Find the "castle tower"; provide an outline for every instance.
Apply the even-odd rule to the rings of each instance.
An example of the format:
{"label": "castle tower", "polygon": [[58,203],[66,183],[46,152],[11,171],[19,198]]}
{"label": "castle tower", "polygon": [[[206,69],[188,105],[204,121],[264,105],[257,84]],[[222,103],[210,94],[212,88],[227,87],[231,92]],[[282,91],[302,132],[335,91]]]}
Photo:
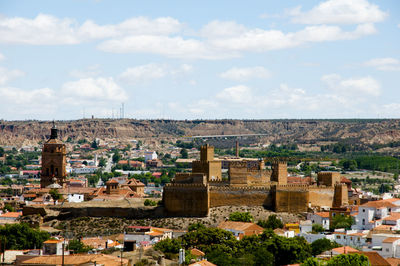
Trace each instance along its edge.
{"label": "castle tower", "polygon": [[287,175],[288,177],[287,168],[287,162],[285,161],[276,160],[272,162],[272,170],[271,181],[279,182],[277,183],[280,185],[286,185],[287,183]]}
{"label": "castle tower", "polygon": [[205,162],[213,161],[214,159],[214,147],[210,146],[208,145],[210,144],[205,144],[207,145],[201,146],[200,155],[200,161]]}
{"label": "castle tower", "polygon": [[200,160],[193,161],[192,164],[192,173],[201,173],[206,175],[208,181],[218,181],[222,180],[221,163],[221,161],[218,161],[214,159],[214,147],[207,144],[208,145],[201,146],[200,151]]}
{"label": "castle tower", "polygon": [[118,181],[117,181],[113,179],[112,179],[106,182],[106,193],[109,194],[118,194],[119,192],[119,185]]}
{"label": "castle tower", "polygon": [[64,186],[66,177],[66,149],[65,145],[58,138],[58,131],[53,121],[53,127],[51,128],[51,132],[50,139],[43,145],[42,154],[42,159],[41,182],[41,188],[45,188],[53,183],[53,178],[59,186]]}

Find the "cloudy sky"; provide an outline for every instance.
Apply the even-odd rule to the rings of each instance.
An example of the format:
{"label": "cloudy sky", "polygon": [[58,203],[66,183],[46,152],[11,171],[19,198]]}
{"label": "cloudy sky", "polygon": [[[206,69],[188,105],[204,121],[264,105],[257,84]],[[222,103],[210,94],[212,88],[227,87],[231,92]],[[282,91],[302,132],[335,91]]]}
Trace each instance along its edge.
{"label": "cloudy sky", "polygon": [[226,1],[108,1],[104,0],[48,1],[13,1],[1,0],[0,5],[0,119],[12,120],[37,119],[77,119],[90,116],[111,118],[119,116],[121,102],[125,107],[125,117],[138,118],[198,119],[245,118],[257,119],[290,118],[400,118],[400,2],[396,0],[350,0]]}

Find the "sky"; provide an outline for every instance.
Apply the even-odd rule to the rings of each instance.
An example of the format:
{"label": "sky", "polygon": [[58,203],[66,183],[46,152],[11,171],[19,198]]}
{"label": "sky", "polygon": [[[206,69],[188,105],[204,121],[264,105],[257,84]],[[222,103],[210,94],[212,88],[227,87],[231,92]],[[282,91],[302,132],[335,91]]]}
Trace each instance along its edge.
{"label": "sky", "polygon": [[124,104],[124,118],[147,119],[262,119],[400,118],[400,2],[396,0],[347,0],[227,1],[153,1],[110,1],[102,0],[36,1],[0,0],[0,120],[68,120],[86,118],[119,118]]}

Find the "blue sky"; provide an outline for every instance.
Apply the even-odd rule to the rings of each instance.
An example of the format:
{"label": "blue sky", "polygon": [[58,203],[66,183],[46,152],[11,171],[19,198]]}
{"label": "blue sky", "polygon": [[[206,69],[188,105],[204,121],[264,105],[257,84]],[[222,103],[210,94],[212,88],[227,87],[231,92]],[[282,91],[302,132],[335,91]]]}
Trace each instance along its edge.
{"label": "blue sky", "polygon": [[23,1],[2,1],[0,3],[0,119],[12,120],[37,119],[75,119],[92,116],[107,118],[119,116],[121,103],[125,104],[125,117],[134,118],[201,119],[229,118],[246,119],[301,118],[400,118],[400,3],[396,0],[369,1],[365,0],[285,1]]}

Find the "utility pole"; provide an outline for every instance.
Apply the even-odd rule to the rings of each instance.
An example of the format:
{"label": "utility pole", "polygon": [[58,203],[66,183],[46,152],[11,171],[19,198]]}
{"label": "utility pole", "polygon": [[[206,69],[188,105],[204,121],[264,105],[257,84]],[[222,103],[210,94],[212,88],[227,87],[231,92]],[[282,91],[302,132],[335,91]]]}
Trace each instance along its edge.
{"label": "utility pole", "polygon": [[4,237],[4,243],[3,254],[2,263],[4,266],[5,261],[5,257],[6,247],[6,237]]}

